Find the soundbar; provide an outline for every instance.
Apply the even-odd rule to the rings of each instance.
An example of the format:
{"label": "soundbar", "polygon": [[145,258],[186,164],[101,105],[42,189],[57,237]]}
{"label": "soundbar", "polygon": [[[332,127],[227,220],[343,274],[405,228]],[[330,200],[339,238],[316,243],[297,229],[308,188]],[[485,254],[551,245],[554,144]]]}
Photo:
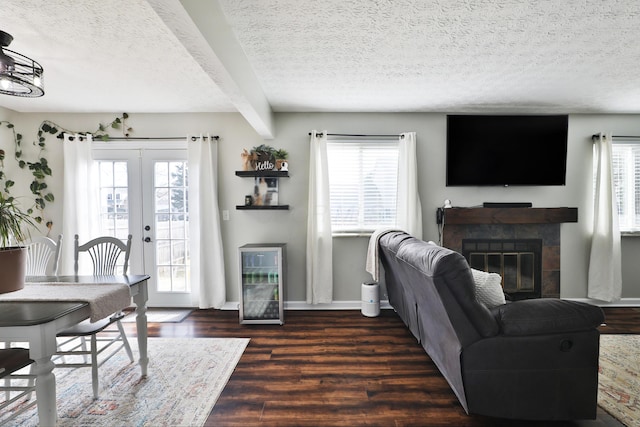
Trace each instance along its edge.
{"label": "soundbar", "polygon": [[532,207],[532,203],[530,202],[514,202],[510,203],[506,202],[484,202],[482,207],[489,208],[528,208]]}

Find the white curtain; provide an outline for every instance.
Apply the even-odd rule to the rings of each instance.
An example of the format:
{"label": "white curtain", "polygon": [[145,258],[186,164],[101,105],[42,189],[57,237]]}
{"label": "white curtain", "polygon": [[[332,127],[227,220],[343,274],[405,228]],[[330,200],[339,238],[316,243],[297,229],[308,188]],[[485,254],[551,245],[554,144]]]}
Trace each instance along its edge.
{"label": "white curtain", "polygon": [[622,290],[621,267],[621,247],[617,208],[614,188],[612,166],[612,135],[600,135],[594,146],[595,175],[594,220],[588,279],[588,297],[605,301],[615,301],[620,299]]}
{"label": "white curtain", "polygon": [[403,230],[415,237],[422,239],[422,209],[418,189],[416,146],[416,132],[407,132],[400,135],[398,166],[398,180],[397,203],[397,224],[398,228]]}
{"label": "white curtain", "polygon": [[308,219],[307,228],[306,279],[306,287],[307,303],[312,304],[331,303],[333,294],[332,243],[328,165],[327,156],[327,132],[317,133],[314,129],[311,133],[310,144]]}
{"label": "white curtain", "polygon": [[192,142],[187,136],[189,175],[189,196],[190,254],[191,271],[190,273],[193,302],[200,308],[221,308],[226,301],[224,258],[220,226],[220,219],[218,206],[217,149],[217,141],[208,135],[205,137],[201,136]]}
{"label": "white curtain", "polygon": [[63,145],[63,196],[62,229],[63,239],[60,269],[60,274],[66,275],[74,274],[74,236],[78,233],[81,244],[97,236],[99,196],[95,189],[95,173],[92,156],[92,135],[71,134],[65,133]]}

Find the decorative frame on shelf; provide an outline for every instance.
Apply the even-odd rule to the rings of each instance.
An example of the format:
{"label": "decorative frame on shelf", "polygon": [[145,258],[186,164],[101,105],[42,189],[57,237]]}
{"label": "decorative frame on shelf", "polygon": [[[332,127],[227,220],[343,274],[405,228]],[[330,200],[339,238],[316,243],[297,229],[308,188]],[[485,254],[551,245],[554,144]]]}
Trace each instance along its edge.
{"label": "decorative frame on shelf", "polygon": [[[276,195],[277,193],[277,182],[278,178],[290,177],[288,171],[268,170],[252,170],[250,171],[235,171],[236,176],[248,178],[270,178],[276,180]],[[236,205],[236,210],[288,210],[290,205],[248,205]]]}

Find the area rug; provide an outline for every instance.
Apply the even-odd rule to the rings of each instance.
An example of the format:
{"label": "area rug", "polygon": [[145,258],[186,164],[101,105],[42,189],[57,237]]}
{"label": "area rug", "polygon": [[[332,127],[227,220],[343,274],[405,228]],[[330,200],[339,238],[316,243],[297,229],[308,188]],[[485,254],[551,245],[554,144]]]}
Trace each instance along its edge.
{"label": "area rug", "polygon": [[600,339],[599,378],[598,405],[619,421],[628,426],[640,426],[640,335],[622,335],[602,334]]}
{"label": "area rug", "polygon": [[[152,323],[152,322],[163,323],[178,323],[183,321],[192,311],[191,309],[148,309],[146,313],[147,318],[147,322]],[[133,312],[126,315],[122,320],[122,322],[129,323],[136,323],[136,313]]]}
{"label": "area rug", "polygon": [[[202,426],[235,368],[250,339],[230,338],[148,338],[149,365],[147,378],[141,378],[138,361],[137,340],[130,340],[135,353],[135,363],[131,363],[123,350],[100,367],[100,395],[98,400],[92,400],[91,381],[91,370],[87,368],[56,370],[57,386],[58,426]],[[37,426],[37,411],[33,410],[18,417],[15,426]]]}

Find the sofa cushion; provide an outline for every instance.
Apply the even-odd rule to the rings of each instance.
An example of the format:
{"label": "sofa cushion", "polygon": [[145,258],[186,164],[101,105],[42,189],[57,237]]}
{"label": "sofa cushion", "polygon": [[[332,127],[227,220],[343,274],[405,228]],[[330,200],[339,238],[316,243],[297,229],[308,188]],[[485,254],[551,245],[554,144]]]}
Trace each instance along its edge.
{"label": "sofa cushion", "polygon": [[503,335],[517,336],[560,333],[565,332],[589,330],[598,327],[604,320],[604,313],[600,307],[581,302],[557,299],[544,298],[517,301],[494,308],[492,310]]}
{"label": "sofa cushion", "polygon": [[489,308],[492,308],[506,303],[504,292],[501,284],[502,280],[501,276],[496,273],[490,273],[478,270],[472,268],[471,271],[475,282],[476,298],[482,303]]}

